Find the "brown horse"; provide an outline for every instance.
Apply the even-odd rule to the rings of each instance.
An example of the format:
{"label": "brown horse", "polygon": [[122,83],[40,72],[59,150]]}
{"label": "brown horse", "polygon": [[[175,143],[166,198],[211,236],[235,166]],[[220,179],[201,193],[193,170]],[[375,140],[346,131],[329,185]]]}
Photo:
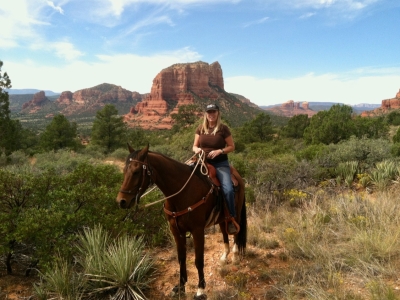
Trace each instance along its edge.
{"label": "brown horse", "polygon": [[[129,152],[124,169],[124,179],[116,200],[121,208],[129,208],[138,203],[140,198],[146,190],[150,184],[154,183],[165,194],[164,211],[176,243],[180,270],[180,277],[178,285],[173,288],[172,294],[184,292],[187,280],[186,259],[186,233],[190,232],[193,237],[195,253],[195,263],[198,273],[198,289],[194,299],[206,299],[205,290],[206,283],[204,276],[204,234],[205,228],[215,224],[219,224],[223,237],[225,248],[220,260],[226,262],[229,252],[229,242],[224,213],[219,213],[218,207],[223,207],[224,205],[218,205],[218,194],[222,194],[198,169],[194,170],[189,166],[159,153],[149,151],[149,146],[136,151],[128,144]],[[238,255],[244,253],[246,245],[247,225],[244,186],[243,180],[236,174],[239,183],[235,196],[235,203],[237,214],[236,221],[240,226],[239,232],[234,236],[233,257],[234,262],[238,262]]]}

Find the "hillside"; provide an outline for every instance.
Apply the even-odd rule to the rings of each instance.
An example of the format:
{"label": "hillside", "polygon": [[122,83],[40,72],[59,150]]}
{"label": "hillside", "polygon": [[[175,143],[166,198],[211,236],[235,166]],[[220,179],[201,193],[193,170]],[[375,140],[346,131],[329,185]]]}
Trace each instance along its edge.
{"label": "hillside", "polygon": [[262,110],[245,97],[237,94],[231,94],[224,90],[224,85],[222,69],[218,62],[211,64],[203,62],[176,64],[164,69],[154,78],[150,94],[140,94],[136,92],[127,90],[119,86],[107,83],[84,89],[75,92],[65,91],[55,96],[49,96],[43,91],[27,95],[10,94],[10,105],[14,117],[20,120],[24,126],[38,128],[43,127],[50,122],[54,115],[60,113],[76,123],[89,127],[95,116],[97,111],[107,104],[113,104],[129,126],[139,126],[145,129],[169,129],[173,126],[172,114],[178,113],[180,106],[194,104],[201,110],[211,102],[218,103],[225,119],[233,126],[238,126],[254,118]]}
{"label": "hillside", "polygon": [[[298,109],[295,114],[307,114],[311,117],[314,114],[320,111],[329,110],[332,106],[337,104],[344,105],[344,103],[338,102],[306,102],[307,104],[308,111],[300,106],[300,102],[297,102],[296,106]],[[292,116],[294,113],[292,111],[288,111],[287,106],[287,102],[280,104],[265,106],[260,106],[262,109],[274,112],[275,114],[279,114],[288,116]],[[382,106],[379,104],[374,104],[360,103],[362,104],[350,105],[354,113],[359,114],[365,111],[371,111]]]}

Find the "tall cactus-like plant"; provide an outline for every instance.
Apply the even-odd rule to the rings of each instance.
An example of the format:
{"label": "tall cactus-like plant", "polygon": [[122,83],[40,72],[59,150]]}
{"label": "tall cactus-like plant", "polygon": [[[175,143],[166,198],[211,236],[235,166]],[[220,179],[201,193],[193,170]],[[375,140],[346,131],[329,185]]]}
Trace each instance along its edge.
{"label": "tall cactus-like plant", "polygon": [[357,173],[359,163],[356,161],[346,161],[348,162],[343,162],[338,164],[336,168],[336,174],[338,178],[344,179],[345,183],[348,187],[352,187],[351,186]]}
{"label": "tall cactus-like plant", "polygon": [[387,188],[391,183],[394,179],[395,180],[399,173],[398,172],[398,165],[395,161],[391,160],[387,160],[377,163],[375,169],[371,171],[371,175],[370,175],[372,183],[378,190],[383,190]]}

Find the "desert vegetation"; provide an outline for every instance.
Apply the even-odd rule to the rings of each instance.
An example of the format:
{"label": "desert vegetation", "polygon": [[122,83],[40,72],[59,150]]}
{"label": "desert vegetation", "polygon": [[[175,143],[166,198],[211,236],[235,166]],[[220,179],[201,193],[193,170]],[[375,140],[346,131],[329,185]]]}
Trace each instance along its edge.
{"label": "desert vegetation", "polygon": [[[231,162],[245,179],[249,226],[247,260],[251,273],[240,267],[234,271],[223,266],[217,267],[215,276],[222,278],[226,285],[222,290],[207,286],[208,299],[400,299],[398,274],[400,270],[400,218],[399,209],[400,173],[398,119],[395,115],[364,119],[354,115],[349,107],[337,104],[331,110],[318,113],[310,119],[300,116],[277,122],[269,114],[261,113],[253,120],[232,129],[237,151],[229,155]],[[162,262],[156,260],[155,251],[161,247],[172,254],[175,250],[162,213],[162,202],[145,209],[143,205],[162,198],[156,189],[141,199],[139,207],[128,211],[119,209],[115,203],[115,197],[122,181],[122,168],[127,154],[126,141],[136,149],[150,144],[150,150],[162,153],[183,162],[192,156],[193,133],[198,122],[184,116],[175,118],[182,124],[169,131],[145,131],[139,128],[126,128],[113,106],[107,106],[96,115],[86,146],[78,142],[79,125],[61,116],[55,116],[52,123],[38,131],[23,127],[16,119],[10,119],[6,93],[1,91],[0,134],[18,132],[19,140],[0,139],[0,279],[19,274],[35,279],[29,295],[33,299],[151,299],[152,285],[159,275]],[[0,297],[7,299],[10,291],[1,286]],[[262,284],[257,290],[251,288],[251,282],[256,280]],[[173,272],[168,280],[177,281]],[[283,262],[280,268],[271,262]],[[9,85],[9,81],[3,81],[3,87]]]}

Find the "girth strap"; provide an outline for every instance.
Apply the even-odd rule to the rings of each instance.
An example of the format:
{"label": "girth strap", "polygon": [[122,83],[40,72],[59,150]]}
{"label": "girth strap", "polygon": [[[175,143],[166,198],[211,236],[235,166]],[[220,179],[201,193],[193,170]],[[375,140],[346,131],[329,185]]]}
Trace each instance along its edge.
{"label": "girth strap", "polygon": [[174,218],[175,222],[177,228],[179,233],[181,233],[180,232],[177,221],[177,217],[181,216],[194,210],[198,207],[205,203],[207,203],[206,202],[210,195],[213,191],[213,187],[211,187],[211,188],[207,195],[204,197],[199,201],[193,205],[181,211],[177,212],[172,212],[165,208],[165,204],[164,202],[163,208],[164,212],[168,215]]}

